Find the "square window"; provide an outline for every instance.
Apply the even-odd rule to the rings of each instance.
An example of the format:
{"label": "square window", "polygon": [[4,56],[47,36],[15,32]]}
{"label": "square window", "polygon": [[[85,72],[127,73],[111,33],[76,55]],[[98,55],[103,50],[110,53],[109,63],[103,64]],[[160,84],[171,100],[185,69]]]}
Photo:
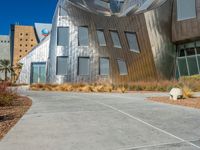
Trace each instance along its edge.
{"label": "square window", "polygon": [[58,27],[57,32],[57,45],[60,46],[64,46],[69,47],[69,27]]}
{"label": "square window", "polygon": [[125,32],[126,37],[129,45],[130,50],[134,52],[138,52],[139,54],[140,51],[137,38],[136,33],[132,32]]}
{"label": "square window", "polygon": [[100,29],[98,29],[97,32],[97,34],[99,46],[106,46],[106,42],[105,38],[104,31]]}
{"label": "square window", "polygon": [[88,46],[89,44],[89,37],[88,33],[89,35],[88,31],[88,27],[82,26],[83,27],[79,27],[78,30],[78,46]]}
{"label": "square window", "polygon": [[68,57],[66,56],[58,56],[57,59],[57,65],[56,74],[59,75],[67,75],[67,71],[68,61]]}
{"label": "square window", "polygon": [[78,60],[78,75],[89,75],[90,73],[90,61],[89,57],[79,57]]}
{"label": "square window", "polygon": [[121,45],[118,33],[117,31],[110,31],[113,43],[113,46],[117,48],[121,48]]}
{"label": "square window", "polygon": [[118,66],[120,75],[128,75],[127,67],[125,61],[120,59],[118,59],[117,62],[118,62]]}
{"label": "square window", "polygon": [[196,18],[196,0],[177,0],[177,19],[180,20],[184,20],[192,18]]}
{"label": "square window", "polygon": [[110,68],[109,65],[109,58],[100,58],[100,64],[99,62],[100,66],[100,75],[109,75]]}

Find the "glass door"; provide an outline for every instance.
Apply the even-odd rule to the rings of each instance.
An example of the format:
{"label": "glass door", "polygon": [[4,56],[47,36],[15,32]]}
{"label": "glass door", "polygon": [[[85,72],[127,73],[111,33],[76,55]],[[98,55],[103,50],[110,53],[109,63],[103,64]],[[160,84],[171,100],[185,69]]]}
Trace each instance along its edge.
{"label": "glass door", "polygon": [[46,63],[32,63],[31,68],[31,83],[45,83],[46,81]]}

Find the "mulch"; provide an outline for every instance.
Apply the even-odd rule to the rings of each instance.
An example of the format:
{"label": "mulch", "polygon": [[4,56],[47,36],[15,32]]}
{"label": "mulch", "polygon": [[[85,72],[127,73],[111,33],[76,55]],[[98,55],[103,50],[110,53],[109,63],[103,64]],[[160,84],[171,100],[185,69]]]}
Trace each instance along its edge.
{"label": "mulch", "polygon": [[25,114],[32,104],[32,102],[29,98],[20,96],[15,100],[14,101],[13,105],[8,107],[0,107],[0,140],[4,137],[13,126],[19,121],[21,117]]}
{"label": "mulch", "polygon": [[166,104],[179,105],[189,107],[200,109],[200,97],[189,98],[185,99],[174,100],[170,100],[169,97],[150,97],[152,98],[147,99],[155,102],[168,103]]}

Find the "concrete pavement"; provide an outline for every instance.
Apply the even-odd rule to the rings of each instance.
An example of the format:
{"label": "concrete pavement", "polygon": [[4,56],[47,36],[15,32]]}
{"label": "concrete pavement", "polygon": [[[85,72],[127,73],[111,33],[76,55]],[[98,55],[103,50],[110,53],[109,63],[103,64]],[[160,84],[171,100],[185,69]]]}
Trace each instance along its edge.
{"label": "concrete pavement", "polygon": [[154,96],[167,95],[162,93],[140,94],[111,94],[89,93],[88,94],[78,93],[50,92],[34,92],[21,90],[21,93],[30,97],[33,101],[33,105],[27,113],[0,143],[0,150],[83,150],[166,150],[196,150],[200,149],[200,111],[196,109],[153,102],[145,100],[148,96]]}

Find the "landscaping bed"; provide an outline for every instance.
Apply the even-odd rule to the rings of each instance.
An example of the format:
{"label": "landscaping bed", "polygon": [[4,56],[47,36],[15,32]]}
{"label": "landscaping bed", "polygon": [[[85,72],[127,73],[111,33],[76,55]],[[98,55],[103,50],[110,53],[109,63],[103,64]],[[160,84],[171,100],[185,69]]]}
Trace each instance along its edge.
{"label": "landscaping bed", "polygon": [[0,140],[4,137],[7,132],[12,128],[31,106],[32,102],[29,98],[20,96],[17,93],[16,87],[15,89],[9,88],[9,84],[7,82],[3,82],[1,83],[0,84]]}
{"label": "landscaping bed", "polygon": [[2,107],[0,105],[0,141],[7,133],[19,120],[25,113],[30,107],[32,103],[32,101],[26,97],[18,97],[17,99],[13,100],[12,106],[8,106]]}
{"label": "landscaping bed", "polygon": [[200,109],[200,97],[188,98],[176,100],[170,100],[169,97],[152,97],[148,99],[155,102],[165,103],[175,105],[179,105],[189,107]]}

